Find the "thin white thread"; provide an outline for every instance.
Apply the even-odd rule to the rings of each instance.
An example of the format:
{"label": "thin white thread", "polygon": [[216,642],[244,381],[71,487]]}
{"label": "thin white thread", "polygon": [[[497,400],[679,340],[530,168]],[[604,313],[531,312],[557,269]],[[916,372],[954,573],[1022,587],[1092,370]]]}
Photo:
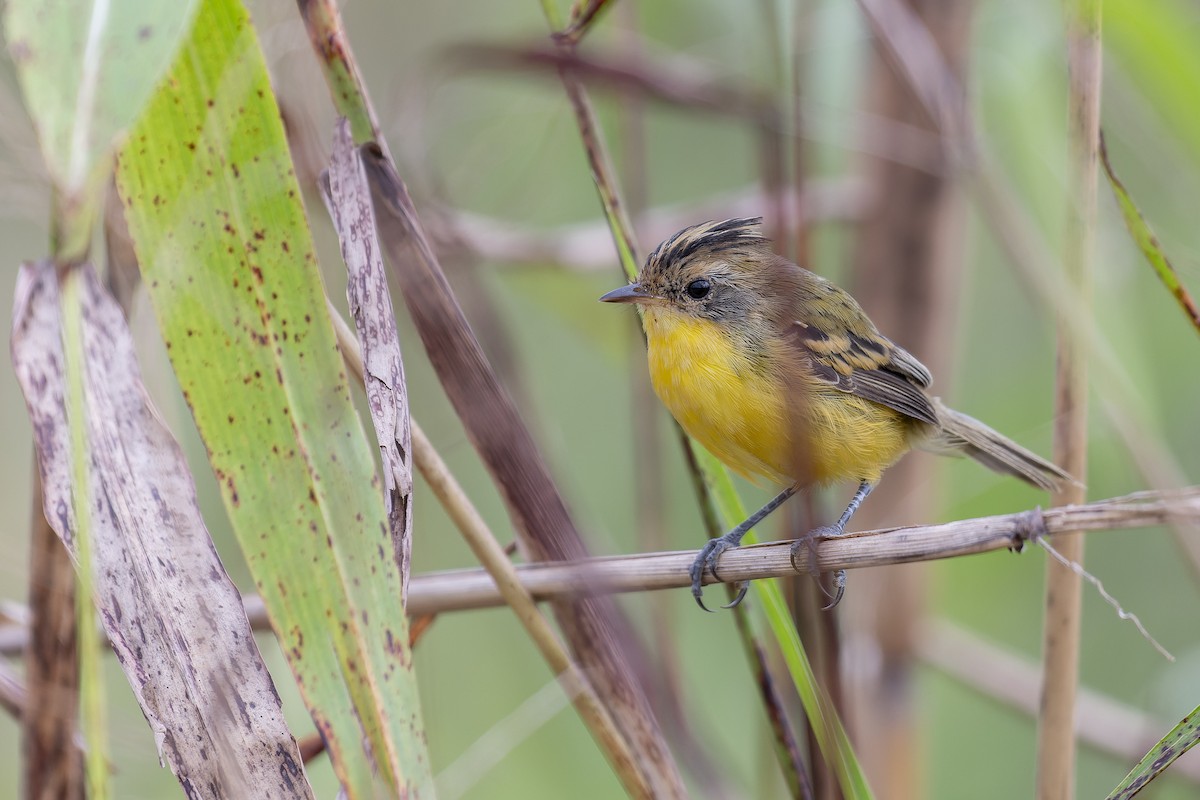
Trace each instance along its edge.
{"label": "thin white thread", "polygon": [[1099,579],[1085,570],[1077,563],[1068,559],[1048,543],[1044,537],[1039,535],[1034,537],[1037,543],[1042,547],[1059,563],[1095,587],[1100,595],[1116,612],[1120,619],[1131,621],[1142,636],[1167,660],[1172,663],[1177,659],[1168,651],[1150,634],[1136,614],[1126,611],[1121,605],[1104,587]]}

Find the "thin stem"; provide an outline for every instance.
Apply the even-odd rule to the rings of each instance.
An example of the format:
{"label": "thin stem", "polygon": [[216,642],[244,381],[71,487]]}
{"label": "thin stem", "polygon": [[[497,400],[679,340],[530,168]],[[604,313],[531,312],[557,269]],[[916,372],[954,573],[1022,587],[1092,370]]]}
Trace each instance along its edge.
{"label": "thin stem", "polygon": [[29,614],[25,615],[32,629],[25,652],[27,708],[38,710],[23,717],[23,784],[27,797],[40,797],[44,794],[72,799],[83,797],[83,761],[76,746],[79,687],[75,594],[75,573],[66,548],[45,519],[40,471],[34,462],[29,579]]}
{"label": "thin stem", "polygon": [[[1094,255],[1098,170],[1100,93],[1101,87],[1100,0],[1067,0],[1068,95],[1068,141],[1070,189],[1064,268],[1072,293],[1086,311],[1090,303],[1090,276]],[[1039,717],[1037,760],[1037,798],[1045,800],[1074,796],[1075,748],[1074,722],[1082,606],[1081,575],[1058,560],[1048,560],[1046,574],[1042,699]],[[1065,322],[1059,324],[1056,387],[1055,461],[1080,481],[1086,481],[1087,453],[1087,346],[1076,327]],[[1082,564],[1084,537],[1068,535],[1057,547],[1067,564]],[[1054,494],[1056,507],[1084,501],[1084,487],[1075,483]]]}
{"label": "thin stem", "polygon": [[380,130],[379,123],[348,41],[336,0],[296,0],[313,48],[321,62],[321,66],[330,90],[330,95],[339,114],[349,120],[355,144],[361,144],[374,139],[387,154],[387,146]]}

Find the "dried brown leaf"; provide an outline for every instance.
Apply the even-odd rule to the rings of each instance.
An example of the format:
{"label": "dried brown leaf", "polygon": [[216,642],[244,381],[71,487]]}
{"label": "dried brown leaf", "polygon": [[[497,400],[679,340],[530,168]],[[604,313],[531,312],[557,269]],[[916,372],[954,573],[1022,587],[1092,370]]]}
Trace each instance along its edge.
{"label": "dried brown leaf", "polygon": [[410,567],[412,518],[412,483],[411,424],[401,350],[384,267],[376,236],[375,217],[366,176],[352,140],[349,124],[343,117],[336,126],[330,168],[321,178],[322,195],[337,232],[348,273],[347,298],[362,352],[364,382],[371,418],[382,455],[386,482],[388,516],[406,598]]}
{"label": "dried brown leaf", "polygon": [[[193,797],[312,798],[295,743],[283,720],[279,698],[259,654],[239,596],[220,563],[196,505],[194,485],[180,449],[150,405],[142,385],[131,338],[120,309],[86,264],[65,279],[81,282],[78,309],[61,309],[60,281],[53,264],[24,265],[18,278],[12,338],[12,357],[33,424],[45,492],[46,517],[75,557],[76,506],[72,491],[86,490],[93,561],[95,599],[103,624],[156,739],[161,757]],[[62,314],[79,312],[83,344],[87,486],[76,488],[68,412]]]}

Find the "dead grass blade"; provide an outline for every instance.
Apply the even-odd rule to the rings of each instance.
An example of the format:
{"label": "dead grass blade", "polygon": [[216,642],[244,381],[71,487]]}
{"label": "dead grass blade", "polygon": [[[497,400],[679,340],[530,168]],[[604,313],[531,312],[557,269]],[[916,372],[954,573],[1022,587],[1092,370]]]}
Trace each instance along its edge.
{"label": "dead grass blade", "polygon": [[330,168],[319,178],[323,199],[336,228],[348,274],[347,297],[361,349],[362,373],[370,414],[382,455],[389,524],[401,573],[403,598],[407,596],[412,544],[412,432],[402,357],[386,275],[375,235],[375,219],[367,180],[354,149],[348,121],[341,119],[336,126]]}
{"label": "dead grass blade", "polygon": [[[258,653],[238,592],[225,573],[200,518],[191,477],[180,449],[148,403],[122,313],[88,266],[72,271],[65,280],[79,280],[78,308],[60,308],[60,281],[51,263],[23,267],[18,280],[12,339],[13,360],[31,416],[44,484],[46,516],[73,554],[78,525],[72,493],[87,490],[96,601],[105,628],[158,743],[160,755],[184,785],[208,797],[312,798],[293,738],[284,723],[279,699]],[[86,453],[75,452],[67,419],[63,316],[78,313],[83,341]],[[74,465],[83,461],[87,487],[76,486]]]}

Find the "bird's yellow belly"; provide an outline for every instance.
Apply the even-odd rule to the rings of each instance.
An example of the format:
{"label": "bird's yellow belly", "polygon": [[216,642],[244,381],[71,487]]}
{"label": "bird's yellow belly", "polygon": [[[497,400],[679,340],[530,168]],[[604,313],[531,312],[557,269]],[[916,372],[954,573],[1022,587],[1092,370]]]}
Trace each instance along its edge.
{"label": "bird's yellow belly", "polygon": [[643,320],[647,332],[651,381],[656,393],[684,430],[730,468],[751,479],[762,477],[778,483],[792,483],[802,472],[807,482],[821,483],[840,480],[877,480],[881,472],[909,449],[909,420],[891,409],[837,390],[814,385],[801,396],[791,397],[780,380],[714,323],[656,308],[646,310]]}

